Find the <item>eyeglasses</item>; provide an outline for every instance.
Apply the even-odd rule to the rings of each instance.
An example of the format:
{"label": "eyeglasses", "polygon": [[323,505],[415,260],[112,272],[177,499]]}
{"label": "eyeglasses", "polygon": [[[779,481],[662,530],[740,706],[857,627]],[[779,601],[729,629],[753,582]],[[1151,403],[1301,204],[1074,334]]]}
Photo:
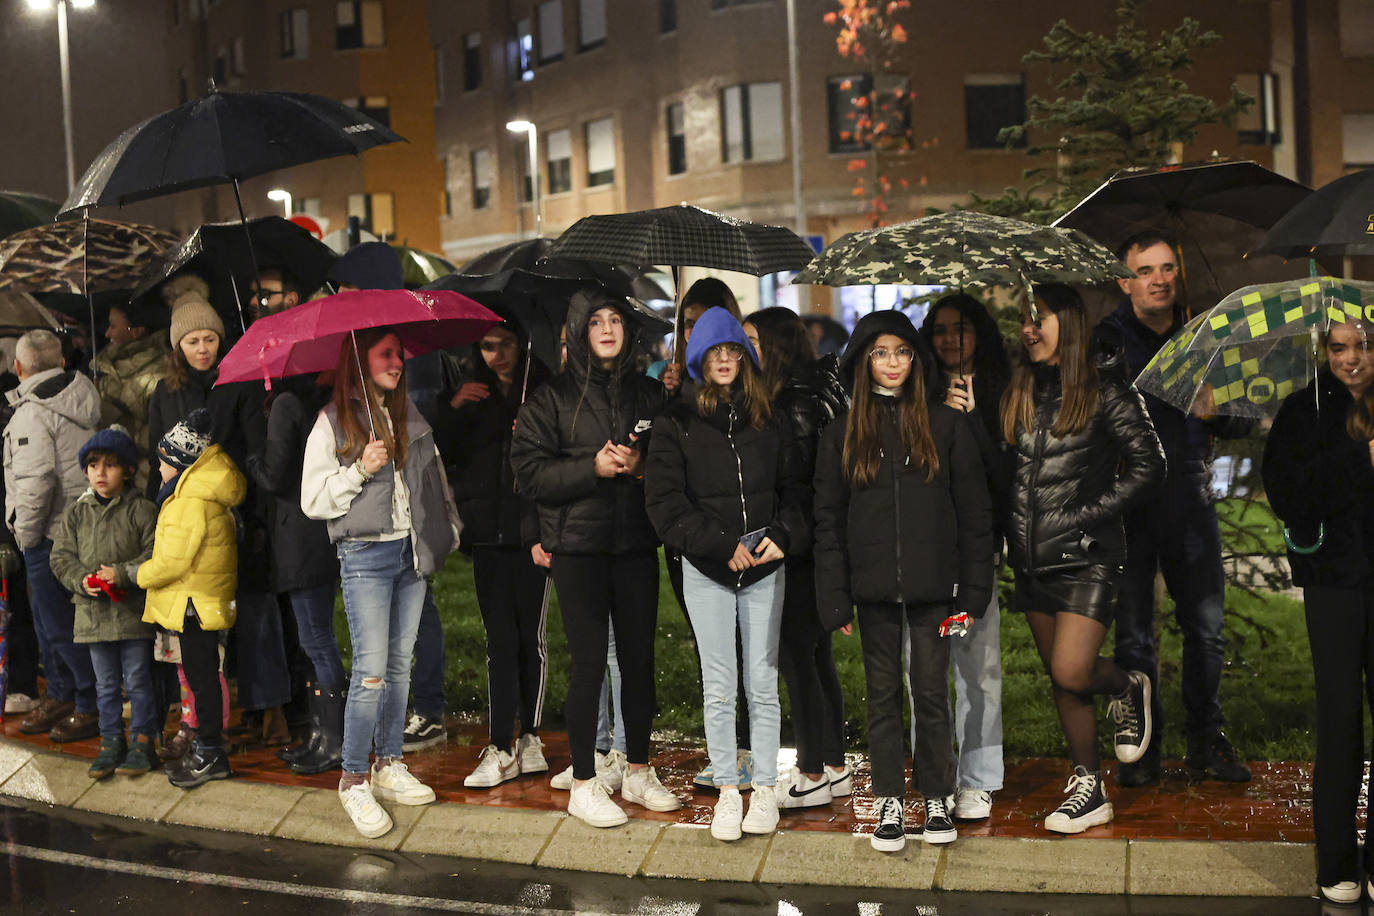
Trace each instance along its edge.
{"label": "eyeglasses", "polygon": [[250,299],[266,305],[273,297],[283,295],[284,289],[272,289],[261,288],[250,292]]}
{"label": "eyeglasses", "polygon": [[714,347],[710,350],[708,355],[727,359],[733,362],[740,362],[746,353],[741,346],[734,344],[726,344]]}
{"label": "eyeglasses", "polygon": [[900,347],[895,350],[890,350],[884,347],[878,347],[870,351],[870,358],[872,362],[879,363],[894,359],[900,364],[909,364],[914,358],[915,354],[914,350],[908,347]]}

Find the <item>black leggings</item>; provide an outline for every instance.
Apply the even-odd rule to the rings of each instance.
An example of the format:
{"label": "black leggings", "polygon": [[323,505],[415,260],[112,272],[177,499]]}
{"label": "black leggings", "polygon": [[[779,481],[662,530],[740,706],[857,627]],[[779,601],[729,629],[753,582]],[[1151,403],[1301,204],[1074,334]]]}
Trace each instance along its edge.
{"label": "black leggings", "polygon": [[203,745],[216,748],[221,744],[223,698],[221,692],[219,672],[220,664],[218,631],[203,630],[193,612],[193,607],[189,601],[182,632],[179,636],[182,663],[187,683],[195,697],[196,709],[205,713],[198,716],[197,735]]}
{"label": "black leggings", "polygon": [[831,633],[822,626],[817,612],[813,562],[807,558],[786,564],[786,583],[779,666],[787,687],[797,750],[798,768],[804,773],[821,773],[824,763],[838,768],[844,765],[844,707],[842,691],[833,658]]}
{"label": "black leggings", "polygon": [[474,583],[486,633],[490,720],[490,743],[503,750],[509,749],[513,741],[515,717],[519,715],[522,734],[536,734],[542,717],[546,668],[544,588],[548,578],[533,562],[529,551],[519,548],[478,546],[472,552]]}
{"label": "black leggings", "polygon": [[595,778],[595,745],[598,705],[607,664],[608,626],[614,626],[622,685],[622,700],[627,758],[631,764],[648,764],[651,725],[656,708],[654,672],[654,645],[657,617],[659,570],[656,550],[611,556],[583,556],[555,554],[551,572],[558,593],[570,660],[570,675],[565,711],[574,775],[579,781]]}

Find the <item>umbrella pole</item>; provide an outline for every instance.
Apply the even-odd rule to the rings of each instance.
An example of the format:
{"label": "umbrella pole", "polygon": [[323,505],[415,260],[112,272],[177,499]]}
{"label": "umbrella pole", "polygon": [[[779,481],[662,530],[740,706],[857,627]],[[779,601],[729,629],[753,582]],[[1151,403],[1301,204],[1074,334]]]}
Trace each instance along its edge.
{"label": "umbrella pole", "polygon": [[523,374],[520,402],[523,405],[526,397],[532,359],[532,335],[527,343],[527,349]]}
{"label": "umbrella pole", "polygon": [[361,389],[369,424],[369,432],[372,442],[376,440],[375,426],[373,420],[370,399],[370,393],[367,387],[366,375],[363,371],[356,336],[356,332],[351,330],[349,335],[352,339],[355,362],[360,376]]}
{"label": "umbrella pole", "polygon": [[98,341],[93,296],[89,279],[89,239],[90,231],[89,206],[83,209],[83,285],[87,300],[89,314],[91,335],[90,342],[90,357],[93,361],[98,352]]}
{"label": "umbrella pole", "polygon": [[[233,178],[233,187],[237,206],[247,242],[254,282],[258,280],[259,270],[251,234],[249,230],[241,198],[238,178]],[[246,333],[246,320],[242,300],[238,296],[236,291],[237,306],[242,330]],[[233,267],[232,262],[229,266],[231,278],[233,277]]]}

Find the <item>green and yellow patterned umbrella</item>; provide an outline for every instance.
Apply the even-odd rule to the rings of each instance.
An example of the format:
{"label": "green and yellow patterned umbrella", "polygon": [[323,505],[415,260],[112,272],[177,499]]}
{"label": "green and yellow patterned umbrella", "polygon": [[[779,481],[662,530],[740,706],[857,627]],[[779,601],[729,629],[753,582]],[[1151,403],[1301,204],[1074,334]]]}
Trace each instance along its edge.
{"label": "green and yellow patterned umbrella", "polygon": [[1308,384],[1322,361],[1321,336],[1333,324],[1357,320],[1374,323],[1374,284],[1327,277],[1243,287],[1227,296],[1213,308],[1193,318],[1161,348],[1135,381],[1138,388],[1188,412],[1199,399],[1210,397],[1217,413],[1256,418],[1273,415],[1284,398]]}

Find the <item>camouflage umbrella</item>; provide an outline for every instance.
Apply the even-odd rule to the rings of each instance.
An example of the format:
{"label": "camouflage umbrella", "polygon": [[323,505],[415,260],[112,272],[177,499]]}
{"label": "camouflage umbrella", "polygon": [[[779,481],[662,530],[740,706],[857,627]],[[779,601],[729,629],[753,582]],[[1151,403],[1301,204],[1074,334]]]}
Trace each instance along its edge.
{"label": "camouflage umbrella", "polygon": [[0,289],[15,289],[37,294],[61,292],[83,295],[88,293],[132,288],[156,256],[177,243],[176,236],[162,229],[146,225],[99,219],[76,219],[33,227],[0,240]]}
{"label": "camouflage umbrella", "polygon": [[1035,283],[1096,284],[1132,276],[1111,252],[1078,230],[1052,227],[970,211],[959,211],[924,217],[887,227],[857,231],[841,237],[814,258],[792,282],[834,286],[916,284],[963,288],[1001,285],[1017,288]]}
{"label": "camouflage umbrella", "polygon": [[1255,418],[1273,414],[1285,397],[1311,380],[1324,358],[1320,352],[1320,334],[1333,324],[1355,319],[1374,321],[1374,283],[1317,277],[1300,280],[1243,287],[1225,297],[1220,303],[1188,322],[1158,351],[1136,380],[1137,387],[1188,413],[1199,398],[1210,398],[1216,413]]}

